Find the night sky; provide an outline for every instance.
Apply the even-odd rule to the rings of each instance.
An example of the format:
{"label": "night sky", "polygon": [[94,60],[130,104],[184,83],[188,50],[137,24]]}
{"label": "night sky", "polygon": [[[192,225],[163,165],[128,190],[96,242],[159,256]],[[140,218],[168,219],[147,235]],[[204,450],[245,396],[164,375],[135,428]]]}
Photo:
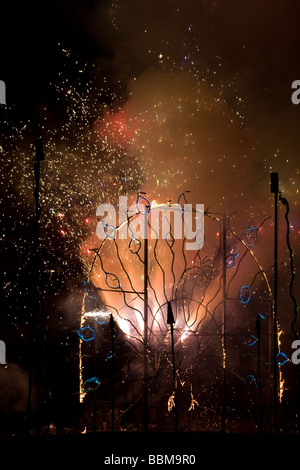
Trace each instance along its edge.
{"label": "night sky", "polygon": [[[7,345],[8,368],[0,368],[0,409],[4,416],[26,411],[29,331],[32,318],[32,250],[34,211],[34,143],[37,138],[43,139],[45,159],[41,164],[41,195],[40,246],[42,262],[41,291],[44,299],[43,330],[45,334],[41,359],[49,378],[43,378],[49,401],[58,407],[78,389],[78,366],[76,359],[79,338],[74,332],[79,326],[84,281],[90,272],[92,244],[95,240],[97,204],[109,202],[116,204],[118,196],[127,194],[132,204],[138,191],[145,191],[149,200],[164,203],[170,199],[174,204],[182,191],[190,191],[187,202],[203,204],[213,213],[232,214],[232,227],[243,240],[247,229],[263,225],[258,237],[255,254],[272,285],[274,210],[273,196],[270,191],[270,172],[279,172],[279,190],[289,203],[290,242],[294,251],[295,264],[300,261],[300,217],[299,194],[300,180],[299,139],[300,107],[292,103],[292,83],[300,77],[299,1],[294,0],[254,1],[154,0],[148,3],[137,0],[46,1],[11,2],[1,7],[1,48],[0,79],[6,83],[6,105],[0,105],[1,209],[1,292],[0,337]],[[291,271],[286,239],[285,207],[279,203],[279,320],[283,325],[283,351],[290,358],[293,337],[290,326],[295,314],[289,292]],[[219,227],[208,224],[204,250],[217,256],[212,247],[219,245]],[[244,285],[251,268],[241,262],[239,280]],[[288,390],[285,404],[293,416],[293,402]],[[299,302],[299,279],[296,274],[294,293]],[[58,419],[53,411],[50,419]]]}

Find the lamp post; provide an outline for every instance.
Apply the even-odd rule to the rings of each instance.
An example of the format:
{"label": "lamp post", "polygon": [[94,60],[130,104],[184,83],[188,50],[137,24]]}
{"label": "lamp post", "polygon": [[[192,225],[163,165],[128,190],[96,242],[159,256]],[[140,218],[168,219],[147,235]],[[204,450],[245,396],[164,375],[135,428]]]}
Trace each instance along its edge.
{"label": "lamp post", "polygon": [[261,433],[263,429],[262,424],[262,420],[263,416],[262,415],[262,404],[261,383],[261,327],[260,314],[257,314],[256,322],[257,340],[257,366],[258,382],[259,404],[258,428],[258,432]]}
{"label": "lamp post", "polygon": [[[39,201],[40,185],[40,162],[44,160],[44,154],[42,141],[38,139],[35,142],[35,149],[36,151],[34,165],[35,187],[34,191],[35,209],[35,214],[33,230],[32,266],[33,309],[29,333],[29,363],[28,386],[28,401],[27,406],[29,425],[30,426],[32,399],[32,389],[34,366],[34,361],[40,361],[39,357],[40,353],[34,345],[39,347],[40,335],[40,285],[40,270],[39,247],[39,223],[41,212],[41,206]],[[37,377],[37,398],[39,403],[39,376]],[[40,371],[37,371],[38,376]]]}
{"label": "lamp post", "polygon": [[271,173],[271,191],[274,195],[274,281],[273,304],[273,430],[276,435],[278,429],[277,418],[278,396],[278,366],[277,362],[278,348],[278,327],[277,323],[278,303],[278,233],[278,196],[279,190],[278,177],[278,173]]}
{"label": "lamp post", "polygon": [[220,230],[222,237],[222,256],[223,271],[222,282],[223,300],[222,323],[222,346],[223,350],[222,373],[222,382],[223,390],[222,394],[223,398],[222,407],[222,431],[225,432],[226,428],[227,401],[226,392],[226,334],[226,328],[227,306],[227,294],[226,263],[227,251],[226,240],[228,225],[228,217],[224,216],[220,221]]}
{"label": "lamp post", "polygon": [[148,428],[148,214],[151,208],[145,205],[144,212],[144,431],[146,432]]}
{"label": "lamp post", "polygon": [[170,326],[171,336],[172,354],[172,358],[173,380],[174,396],[175,412],[175,432],[179,431],[178,430],[178,417],[177,396],[176,375],[175,361],[175,357],[174,338],[174,326],[175,322],[171,304],[170,300],[168,303],[167,320],[167,322]]}
{"label": "lamp post", "polygon": [[115,383],[114,385],[115,377],[115,345],[114,347],[115,341],[115,328],[113,316],[111,313],[110,319],[110,323],[109,323],[111,334],[111,357],[112,361],[111,366],[112,364],[111,371],[111,398],[112,414],[111,418],[112,420],[111,427],[111,431],[114,432],[115,426]]}

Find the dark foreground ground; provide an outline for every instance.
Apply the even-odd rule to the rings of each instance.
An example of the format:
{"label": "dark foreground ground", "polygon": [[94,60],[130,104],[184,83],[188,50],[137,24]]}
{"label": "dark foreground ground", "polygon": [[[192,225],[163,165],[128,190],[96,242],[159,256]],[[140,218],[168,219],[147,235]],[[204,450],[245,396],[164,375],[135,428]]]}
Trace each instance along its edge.
{"label": "dark foreground ground", "polygon": [[246,468],[256,469],[265,468],[298,467],[300,458],[300,436],[279,435],[215,434],[189,433],[131,432],[121,432],[111,433],[104,433],[53,435],[8,436],[0,437],[0,444],[1,468],[15,468],[16,465],[28,468],[83,468],[87,469],[110,468],[136,468],[140,470],[144,468],[197,468],[205,469],[223,465],[241,469]]}

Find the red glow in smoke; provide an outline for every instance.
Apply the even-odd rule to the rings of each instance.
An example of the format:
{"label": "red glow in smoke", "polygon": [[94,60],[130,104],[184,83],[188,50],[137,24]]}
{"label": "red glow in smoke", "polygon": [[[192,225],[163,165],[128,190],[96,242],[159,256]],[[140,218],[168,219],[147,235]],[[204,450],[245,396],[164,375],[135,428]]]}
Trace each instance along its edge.
{"label": "red glow in smoke", "polygon": [[134,132],[131,127],[131,124],[125,116],[125,114],[122,110],[114,114],[107,114],[105,120],[100,120],[96,122],[96,127],[98,132],[102,139],[106,140],[110,146],[120,145],[125,146],[129,144]]}

